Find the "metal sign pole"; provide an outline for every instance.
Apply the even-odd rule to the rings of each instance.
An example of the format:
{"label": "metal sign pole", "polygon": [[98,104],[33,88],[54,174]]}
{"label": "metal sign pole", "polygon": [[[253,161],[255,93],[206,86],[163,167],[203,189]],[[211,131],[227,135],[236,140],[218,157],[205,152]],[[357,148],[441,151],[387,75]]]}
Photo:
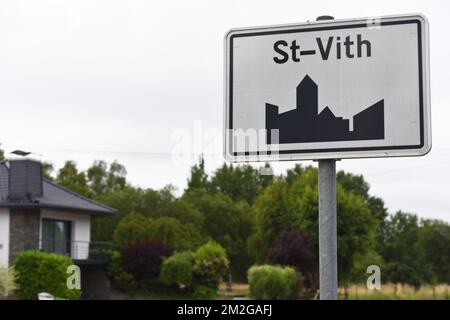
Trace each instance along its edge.
{"label": "metal sign pole", "polygon": [[337,228],[336,205],[336,160],[332,159],[330,160],[319,160],[319,175],[318,179],[319,201],[319,260],[320,300],[337,300]]}
{"label": "metal sign pole", "polygon": [[[336,201],[336,160],[332,159],[328,160],[318,160],[319,171],[318,175],[319,207],[319,267],[320,297],[321,300],[337,300],[338,296],[337,255],[337,224]],[[315,21],[326,20],[334,20],[333,16],[319,16]]]}

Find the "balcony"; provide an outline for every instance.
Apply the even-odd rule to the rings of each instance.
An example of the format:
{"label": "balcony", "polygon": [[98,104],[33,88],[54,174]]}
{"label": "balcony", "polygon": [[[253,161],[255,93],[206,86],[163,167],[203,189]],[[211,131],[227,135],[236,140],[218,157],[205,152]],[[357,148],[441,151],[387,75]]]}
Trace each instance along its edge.
{"label": "balcony", "polygon": [[40,239],[39,248],[44,252],[51,253],[55,253],[68,256],[75,262],[78,264],[103,264],[108,262],[109,257],[108,252],[113,250],[113,244],[109,242],[72,241],[54,240]]}

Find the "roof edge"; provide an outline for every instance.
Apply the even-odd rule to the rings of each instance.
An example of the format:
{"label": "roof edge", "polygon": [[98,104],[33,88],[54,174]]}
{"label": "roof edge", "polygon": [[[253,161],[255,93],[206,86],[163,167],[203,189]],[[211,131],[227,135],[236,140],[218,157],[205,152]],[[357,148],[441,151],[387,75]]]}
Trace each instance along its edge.
{"label": "roof edge", "polygon": [[[60,185],[47,179],[43,178],[43,182],[49,183],[51,185],[62,190],[71,194],[85,201],[89,202],[93,204],[101,207],[107,210],[111,211],[112,214],[117,214],[118,210],[116,209],[100,203],[84,196],[71,190]],[[89,210],[82,210],[85,211],[91,211]],[[93,211],[97,212],[98,211],[92,210]]]}

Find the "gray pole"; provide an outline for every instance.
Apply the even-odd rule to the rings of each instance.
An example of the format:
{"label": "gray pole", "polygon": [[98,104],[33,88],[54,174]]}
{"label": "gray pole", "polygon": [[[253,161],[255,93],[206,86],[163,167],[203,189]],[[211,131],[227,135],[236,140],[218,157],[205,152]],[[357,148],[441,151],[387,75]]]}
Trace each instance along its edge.
{"label": "gray pole", "polygon": [[332,159],[330,160],[319,160],[319,175],[318,179],[319,199],[319,258],[320,300],[337,300],[337,228],[336,205],[336,160]]}
{"label": "gray pole", "polygon": [[[318,179],[319,199],[319,266],[320,296],[320,300],[337,300],[338,296],[337,255],[337,225],[336,202],[336,160],[332,159],[328,160],[319,160],[319,175]],[[330,20],[335,19],[331,16],[320,16],[315,20]]]}

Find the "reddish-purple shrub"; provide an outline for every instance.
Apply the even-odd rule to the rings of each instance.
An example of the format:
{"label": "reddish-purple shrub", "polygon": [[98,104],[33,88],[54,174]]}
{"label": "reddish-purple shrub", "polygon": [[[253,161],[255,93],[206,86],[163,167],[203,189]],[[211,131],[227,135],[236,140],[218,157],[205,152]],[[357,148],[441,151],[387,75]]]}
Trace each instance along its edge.
{"label": "reddish-purple shrub", "polygon": [[293,229],[282,232],[274,244],[270,249],[267,256],[268,261],[274,264],[289,266],[293,267],[303,275],[307,276],[311,273],[314,266],[314,258],[311,251],[311,240],[309,235],[302,233],[297,229]]}
{"label": "reddish-purple shrub", "polygon": [[160,272],[160,268],[164,257],[168,257],[173,253],[172,248],[160,242],[155,242],[146,242],[134,244],[126,247],[122,250],[122,263],[123,269],[133,275],[137,281],[148,279],[157,278]]}

